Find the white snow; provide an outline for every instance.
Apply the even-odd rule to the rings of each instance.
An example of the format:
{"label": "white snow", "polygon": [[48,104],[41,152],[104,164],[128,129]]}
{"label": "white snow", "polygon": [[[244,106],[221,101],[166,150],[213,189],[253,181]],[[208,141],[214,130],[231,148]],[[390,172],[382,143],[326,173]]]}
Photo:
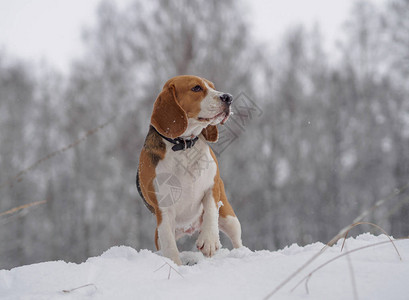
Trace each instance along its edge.
{"label": "white snow", "polygon": [[[7,299],[196,299],[263,299],[291,274],[323,249],[324,243],[315,243],[304,247],[294,244],[276,252],[264,251],[252,251],[244,247],[234,250],[221,249],[212,259],[204,258],[200,253],[190,252],[182,252],[182,261],[197,261],[195,265],[178,267],[168,259],[147,250],[137,251],[129,247],[113,247],[100,256],[91,258],[81,264],[68,263],[59,261],[41,263],[0,271],[0,299]],[[354,278],[358,299],[409,299],[409,240],[396,240],[395,243],[402,257],[401,261],[391,243],[388,243],[354,252],[330,263],[312,275],[308,283],[309,295],[303,283],[291,293],[291,290],[301,278],[323,263],[342,254],[346,251],[389,240],[385,235],[377,236],[364,234],[354,238],[347,239],[346,248],[341,252],[342,240],[321,254],[317,260],[307,267],[274,295],[271,299],[354,299],[351,272]]]}

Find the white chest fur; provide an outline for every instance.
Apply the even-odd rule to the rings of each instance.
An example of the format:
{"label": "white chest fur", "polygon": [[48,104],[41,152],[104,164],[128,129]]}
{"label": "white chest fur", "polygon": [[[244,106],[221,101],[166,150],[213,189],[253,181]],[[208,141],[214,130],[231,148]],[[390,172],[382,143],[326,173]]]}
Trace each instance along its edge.
{"label": "white chest fur", "polygon": [[170,190],[169,185],[159,184],[155,184],[155,192],[162,198],[171,192],[172,201],[158,202],[162,212],[174,220],[173,226],[176,231],[187,232],[193,231],[198,228],[203,211],[203,205],[202,201],[206,193],[213,188],[214,180],[217,170],[217,166],[210,152],[209,147],[205,141],[200,137],[195,146],[189,149],[178,151],[174,151],[170,148],[174,145],[166,141],[166,155],[164,159],[159,162],[156,168],[156,174],[159,179],[160,174],[171,174],[166,177],[172,177],[172,186]]}

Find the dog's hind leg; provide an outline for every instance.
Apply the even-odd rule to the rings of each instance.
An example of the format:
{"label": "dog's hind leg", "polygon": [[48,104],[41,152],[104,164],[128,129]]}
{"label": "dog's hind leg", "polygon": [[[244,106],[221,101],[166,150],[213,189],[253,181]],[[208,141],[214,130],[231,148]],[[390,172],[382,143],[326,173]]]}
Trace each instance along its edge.
{"label": "dog's hind leg", "polygon": [[220,230],[226,234],[230,239],[232,243],[234,248],[239,248],[243,246],[242,244],[241,235],[241,226],[239,221],[237,217],[235,216],[228,215],[224,217],[223,218],[220,214],[219,219],[219,226]]}

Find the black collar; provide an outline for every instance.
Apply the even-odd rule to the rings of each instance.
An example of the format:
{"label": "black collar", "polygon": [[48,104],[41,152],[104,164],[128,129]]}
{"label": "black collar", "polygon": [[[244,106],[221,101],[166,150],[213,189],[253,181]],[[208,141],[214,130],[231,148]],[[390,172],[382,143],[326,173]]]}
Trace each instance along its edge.
{"label": "black collar", "polygon": [[173,139],[167,137],[161,134],[152,126],[153,129],[163,138],[174,145],[172,148],[173,151],[178,151],[188,149],[193,147],[199,138],[197,135],[195,138],[189,139],[184,139],[180,137]]}

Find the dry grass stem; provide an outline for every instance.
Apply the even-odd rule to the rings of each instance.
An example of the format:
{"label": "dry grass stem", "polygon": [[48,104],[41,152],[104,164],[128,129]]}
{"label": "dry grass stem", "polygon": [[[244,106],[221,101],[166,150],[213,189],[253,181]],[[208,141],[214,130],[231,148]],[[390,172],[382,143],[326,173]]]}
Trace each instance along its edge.
{"label": "dry grass stem", "polygon": [[[308,280],[311,278],[312,274],[321,269],[327,265],[338,259],[348,255],[354,252],[356,252],[365,249],[381,245],[388,243],[390,243],[390,241],[382,241],[384,242],[380,242],[373,244],[364,246],[348,251],[345,252],[329,260],[317,267],[300,280],[291,291],[294,291],[304,280]],[[409,239],[409,238],[404,238],[400,239],[395,240],[397,241],[405,240]],[[307,290],[308,292],[308,287]]]}
{"label": "dry grass stem", "polygon": [[154,272],[156,272],[163,268],[163,267],[167,265],[168,267],[169,265],[168,280],[169,280],[171,276],[171,272],[172,270],[176,272],[177,274],[183,278],[184,278],[182,274],[181,274],[167,262],[165,262],[162,266],[155,270]]}
{"label": "dry grass stem", "polygon": [[30,166],[20,172],[6,183],[2,185],[0,185],[0,189],[6,187],[6,186],[13,187],[14,183],[22,181],[24,176],[30,171],[37,167],[37,166],[50,159],[65,152],[66,151],[75,147],[79,144],[84,141],[89,137],[105,127],[106,126],[113,122],[116,117],[114,116],[106,122],[99,126],[86,132],[86,134],[72,143],[58,150],[53,152],[38,160]]}
{"label": "dry grass stem", "polygon": [[39,201],[30,203],[13,208],[2,213],[0,213],[0,217],[7,216],[5,215],[10,215],[17,212],[27,208],[39,205],[46,203],[46,200],[42,200],[44,201]]}
{"label": "dry grass stem", "polygon": [[343,243],[341,249],[341,253],[343,249],[349,232],[351,230],[355,227],[362,224],[366,225],[370,225],[380,230],[387,236],[389,240],[392,244],[395,249],[400,260],[402,260],[402,258],[395,244],[390,236],[384,229],[377,225],[373,223],[369,222],[357,222],[359,223],[352,224],[345,234]]}
{"label": "dry grass stem", "polygon": [[409,183],[399,189],[395,190],[386,198],[378,201],[370,208],[362,213],[354,220],[353,224],[348,225],[344,228],[327,243],[320,252],[319,252],[313,256],[306,262],[295,271],[291,274],[279,284],[278,284],[274,290],[267,295],[264,299],[268,299],[276,293],[295,277],[298,274],[310,264],[314,261],[329,247],[333,245],[349,231],[352,225],[360,222],[373,211],[402,193],[409,188]]}
{"label": "dry grass stem", "polygon": [[64,290],[61,292],[66,293],[70,293],[75,291],[89,286],[93,286],[95,289],[96,290],[97,290],[97,286],[96,288],[95,284],[94,284],[90,283],[92,284],[87,284],[79,287],[67,290]]}
{"label": "dry grass stem", "polygon": [[[356,282],[355,275],[351,259],[349,255],[346,255],[347,263],[348,263],[348,267],[350,275],[351,283],[353,291],[354,300],[358,300],[358,294]],[[345,249],[347,250],[346,246],[345,244]],[[345,243],[345,240],[344,241]]]}

